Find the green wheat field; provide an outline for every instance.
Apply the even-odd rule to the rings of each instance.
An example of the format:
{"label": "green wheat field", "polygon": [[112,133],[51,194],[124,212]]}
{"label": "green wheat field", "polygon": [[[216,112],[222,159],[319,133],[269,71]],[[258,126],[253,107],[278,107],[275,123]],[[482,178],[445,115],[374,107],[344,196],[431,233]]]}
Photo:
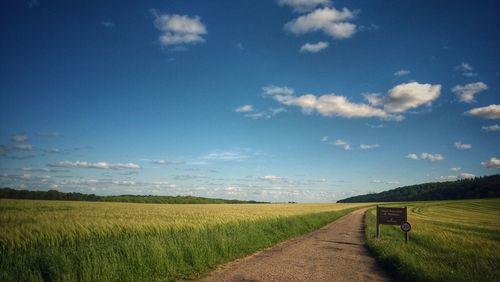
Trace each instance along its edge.
{"label": "green wheat field", "polygon": [[147,281],[196,279],[221,264],[293,237],[310,232],[342,216],[362,204],[243,204],[175,205],[153,204],[12,200],[0,199],[0,281]]}
{"label": "green wheat field", "polygon": [[403,234],[398,226],[381,225],[381,237],[377,239],[375,226],[375,209],[370,210],[365,217],[365,227],[367,244],[379,260],[401,280],[412,281],[499,281],[500,277],[500,199],[445,201],[394,203],[386,204],[382,206],[408,206],[408,220],[412,225],[409,244],[405,244]]}

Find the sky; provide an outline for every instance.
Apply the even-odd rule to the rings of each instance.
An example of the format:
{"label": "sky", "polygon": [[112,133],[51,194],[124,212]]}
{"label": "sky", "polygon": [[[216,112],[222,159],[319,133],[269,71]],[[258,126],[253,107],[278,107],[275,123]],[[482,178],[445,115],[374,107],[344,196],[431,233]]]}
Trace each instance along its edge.
{"label": "sky", "polygon": [[382,191],[402,186],[428,182],[455,180],[500,173],[500,1],[391,1],[269,0],[208,1],[182,0],[141,1],[89,1],[7,0],[0,3],[0,186],[21,189],[91,193],[99,195],[135,194],[152,195],[181,195],[280,202],[329,202],[355,195]]}

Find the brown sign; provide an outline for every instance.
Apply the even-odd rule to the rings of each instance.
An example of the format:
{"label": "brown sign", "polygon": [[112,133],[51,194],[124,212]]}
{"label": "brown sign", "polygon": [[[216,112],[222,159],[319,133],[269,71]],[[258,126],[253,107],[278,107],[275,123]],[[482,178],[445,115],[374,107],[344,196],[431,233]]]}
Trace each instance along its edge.
{"label": "brown sign", "polygon": [[398,225],[402,223],[407,221],[407,208],[379,207],[377,207],[377,224]]}

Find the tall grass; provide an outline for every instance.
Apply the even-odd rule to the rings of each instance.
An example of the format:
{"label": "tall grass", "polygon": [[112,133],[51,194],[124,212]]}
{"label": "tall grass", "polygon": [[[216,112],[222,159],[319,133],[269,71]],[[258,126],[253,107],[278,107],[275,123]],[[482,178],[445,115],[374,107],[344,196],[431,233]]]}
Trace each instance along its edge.
{"label": "tall grass", "polygon": [[409,209],[408,220],[412,225],[409,244],[405,244],[403,234],[398,226],[381,225],[381,238],[375,238],[375,209],[370,210],[365,217],[366,240],[369,247],[376,255],[378,260],[391,270],[403,281],[499,281],[500,273],[500,198],[489,200],[477,200],[418,202],[387,204],[387,206],[402,206],[407,205]]}
{"label": "tall grass", "polygon": [[190,279],[199,277],[218,265],[295,236],[310,232],[347,213],[358,205],[348,204],[236,205],[171,205],[38,201],[21,200],[0,200],[0,281],[39,281],[43,280],[68,281],[81,280],[90,281],[144,281]]}

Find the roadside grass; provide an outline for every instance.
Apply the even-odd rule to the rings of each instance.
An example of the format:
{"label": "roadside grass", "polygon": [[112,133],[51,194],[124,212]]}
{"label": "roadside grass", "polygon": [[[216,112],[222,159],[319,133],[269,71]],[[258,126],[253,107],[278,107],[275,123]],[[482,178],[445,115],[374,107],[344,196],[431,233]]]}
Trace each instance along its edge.
{"label": "roadside grass", "polygon": [[350,212],[361,204],[225,205],[173,205],[104,203],[16,200],[0,200],[0,281],[165,281],[199,278],[219,265],[293,237],[310,232]]}
{"label": "roadside grass", "polygon": [[376,223],[375,209],[369,210],[365,216],[365,237],[368,247],[375,255],[378,260],[400,280],[405,281],[499,281],[500,273],[500,199],[485,199],[483,200],[437,201],[427,202],[387,203],[382,206],[402,207],[408,205],[408,220],[412,225],[412,229],[409,234],[409,242],[405,245],[403,233],[398,226],[381,225],[381,238],[376,238]]}

